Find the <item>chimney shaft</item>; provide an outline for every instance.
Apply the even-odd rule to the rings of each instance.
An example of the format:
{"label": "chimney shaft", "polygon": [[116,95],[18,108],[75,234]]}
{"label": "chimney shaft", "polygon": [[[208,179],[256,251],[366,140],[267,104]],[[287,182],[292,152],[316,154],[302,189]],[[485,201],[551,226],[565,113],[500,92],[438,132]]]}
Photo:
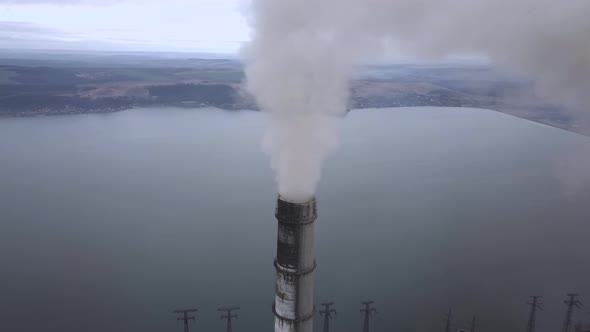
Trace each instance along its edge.
{"label": "chimney shaft", "polygon": [[276,271],[276,294],[273,306],[273,312],[275,316],[275,332],[311,332],[313,328],[314,307],[313,302],[313,272],[316,266],[313,253],[314,243],[314,224],[316,217],[316,198],[304,203],[295,203],[287,201],[279,196],[275,213],[278,223],[277,256],[274,263]]}

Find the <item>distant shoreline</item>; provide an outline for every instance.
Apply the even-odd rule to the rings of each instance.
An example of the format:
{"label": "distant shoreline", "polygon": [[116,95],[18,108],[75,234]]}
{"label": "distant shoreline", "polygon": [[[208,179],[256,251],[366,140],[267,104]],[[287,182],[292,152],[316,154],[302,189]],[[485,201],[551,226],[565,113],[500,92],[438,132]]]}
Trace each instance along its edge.
{"label": "distant shoreline", "polygon": [[[156,105],[136,106],[113,110],[97,110],[81,112],[42,113],[37,114],[11,115],[0,115],[0,120],[14,118],[26,118],[53,117],[77,115],[98,114],[108,114],[141,109],[147,110],[152,109],[169,108],[183,110],[216,109],[228,112],[259,112],[259,109],[253,108],[222,108],[217,106],[176,104],[169,104],[165,105]],[[347,112],[355,111],[404,108],[432,108],[471,109],[495,112],[525,120],[549,126],[583,136],[590,137],[590,133],[586,133],[583,131],[572,130],[572,128],[562,126],[558,126],[544,122],[519,116],[498,110],[487,108],[462,106],[439,106],[426,105],[422,106],[392,106],[378,107],[350,108]]]}
{"label": "distant shoreline", "polygon": [[[244,71],[241,62],[231,59],[165,58],[147,55],[139,57],[113,55],[105,58],[94,56],[72,54],[57,61],[55,55],[36,54],[33,58],[0,59],[0,117],[30,117],[35,116],[108,113],[143,107],[214,107],[230,111],[257,108],[253,98],[243,90]],[[441,107],[464,107],[489,109],[582,134],[590,134],[586,128],[581,128],[567,110],[560,106],[548,103],[535,95],[535,86],[530,82],[524,82],[497,72],[489,66],[452,64],[440,65],[401,65],[367,66],[359,76],[350,83],[349,109],[428,106]]]}

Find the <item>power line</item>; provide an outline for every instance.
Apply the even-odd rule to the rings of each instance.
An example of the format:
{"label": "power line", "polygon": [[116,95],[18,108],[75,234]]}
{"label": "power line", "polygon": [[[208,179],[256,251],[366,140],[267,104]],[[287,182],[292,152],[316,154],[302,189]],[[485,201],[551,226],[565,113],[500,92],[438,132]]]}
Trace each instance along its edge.
{"label": "power line", "polygon": [[197,309],[184,309],[182,310],[174,310],[173,313],[180,314],[182,314],[182,316],[177,318],[177,320],[182,321],[183,321],[184,325],[184,332],[189,332],[189,320],[196,321],[196,314],[194,315],[190,315],[190,313],[195,313],[199,310]]}
{"label": "power line", "polygon": [[369,332],[369,325],[370,319],[373,315],[373,313],[377,314],[377,310],[375,308],[371,308],[371,305],[375,302],[371,301],[362,302],[362,303],[365,307],[360,310],[361,314],[364,314],[363,328],[363,332]]}
{"label": "power line", "polygon": [[451,328],[452,314],[452,308],[449,308],[448,312],[445,316],[446,320],[445,328],[445,332],[451,332]]}
{"label": "power line", "polygon": [[478,327],[477,323],[476,322],[476,316],[474,315],[472,319],[470,328],[470,332],[475,332],[476,328],[477,327]]}
{"label": "power line", "polygon": [[573,293],[566,294],[569,298],[564,301],[564,302],[567,306],[566,316],[562,330],[562,332],[569,332],[571,326],[573,314],[574,307],[579,309],[583,307],[583,305],[580,301],[575,298],[580,295]]}
{"label": "power line", "polygon": [[531,312],[530,310],[529,318],[527,323],[526,332],[535,332],[536,314],[537,309],[543,310],[542,305],[543,303],[539,302],[539,299],[543,296],[534,295],[536,296],[530,296],[531,300],[531,301],[526,303],[531,306]]}
{"label": "power line", "polygon": [[236,311],[240,309],[240,307],[221,307],[216,310],[226,313],[220,315],[221,320],[222,319],[226,319],[227,323],[227,332],[232,332],[232,319],[234,318],[238,318],[238,314],[232,314],[232,311]]}
{"label": "power line", "polygon": [[324,316],[323,331],[324,332],[329,332],[329,323],[332,318],[332,314],[336,315],[336,310],[329,307],[335,304],[332,302],[328,302],[330,303],[323,303],[320,305],[324,306],[324,310],[320,310],[320,314]]}

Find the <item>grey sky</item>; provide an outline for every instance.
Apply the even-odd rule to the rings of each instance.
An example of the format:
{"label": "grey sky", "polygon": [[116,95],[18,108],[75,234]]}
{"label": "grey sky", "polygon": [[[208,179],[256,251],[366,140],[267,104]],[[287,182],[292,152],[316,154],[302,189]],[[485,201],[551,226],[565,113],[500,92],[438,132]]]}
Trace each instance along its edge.
{"label": "grey sky", "polygon": [[242,42],[249,39],[249,29],[240,11],[243,6],[242,0],[74,0],[0,0],[0,47],[9,48],[40,48],[59,49],[63,48],[88,49],[181,51],[234,52],[239,48]]}

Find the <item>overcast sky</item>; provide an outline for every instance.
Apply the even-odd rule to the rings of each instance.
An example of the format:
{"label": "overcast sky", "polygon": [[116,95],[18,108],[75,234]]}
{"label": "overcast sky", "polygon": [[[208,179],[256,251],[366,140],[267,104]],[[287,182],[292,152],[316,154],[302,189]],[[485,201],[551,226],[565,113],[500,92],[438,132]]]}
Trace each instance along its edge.
{"label": "overcast sky", "polygon": [[138,50],[216,52],[235,52],[249,37],[249,29],[241,13],[244,6],[244,0],[0,0],[0,48],[75,49]]}

